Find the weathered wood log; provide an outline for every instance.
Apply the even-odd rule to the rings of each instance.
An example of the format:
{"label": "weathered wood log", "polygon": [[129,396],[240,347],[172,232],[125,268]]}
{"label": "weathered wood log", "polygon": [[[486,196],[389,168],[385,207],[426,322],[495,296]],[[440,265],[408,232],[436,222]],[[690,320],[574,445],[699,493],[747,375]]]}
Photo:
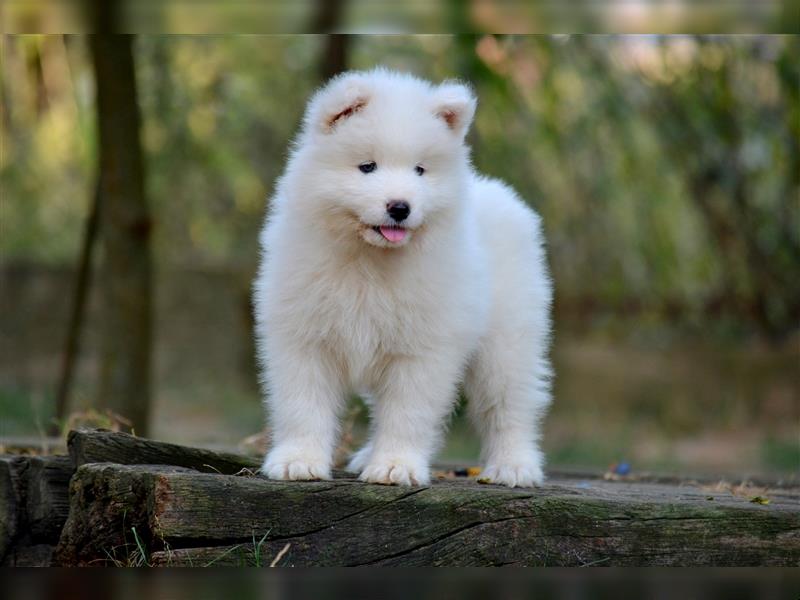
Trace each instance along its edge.
{"label": "weathered wood log", "polygon": [[47,567],[52,566],[52,558],[55,546],[51,544],[36,544],[34,545],[22,545],[12,548],[3,562],[1,566],[28,567]]}
{"label": "weathered wood log", "polygon": [[27,464],[21,457],[9,456],[0,456],[0,565],[12,546],[20,528],[20,514],[24,506],[24,496],[21,487],[22,475]]}
{"label": "weathered wood log", "polygon": [[54,545],[58,540],[69,511],[69,482],[74,470],[70,456],[32,456],[26,458],[28,467],[25,473],[26,507],[26,517],[28,532],[33,542]]}
{"label": "weathered wood log", "polygon": [[85,464],[103,462],[121,464],[156,464],[180,466],[203,472],[214,472],[222,474],[234,474],[244,469],[257,470],[260,466],[259,460],[245,456],[190,447],[136,437],[125,433],[97,430],[91,431],[71,431],[68,435],[68,446],[70,455],[76,468]]}
{"label": "weathered wood log", "polygon": [[776,565],[800,565],[800,516],[797,489],[770,490],[768,506],[725,492],[714,492],[693,486],[557,479],[538,489],[511,489],[468,481],[442,481],[423,488],[383,487],[345,479],[323,482],[273,482],[261,478],[199,473],[177,467],[97,464],[79,467],[71,483],[71,510],[54,558],[60,564],[129,564],[133,555],[137,561],[157,565],[268,564],[289,545],[279,564],[309,566],[394,565]]}
{"label": "weathered wood log", "polygon": [[22,456],[10,455],[0,457],[0,564],[19,565],[49,564],[52,548],[58,540],[69,511],[69,481],[77,466],[94,462],[136,463],[141,464],[162,463],[186,466],[202,472],[236,473],[244,469],[257,469],[259,461],[242,456],[192,448],[137,438],[127,434],[99,431],[71,432],[68,439],[69,456]]}
{"label": "weathered wood log", "polygon": [[74,470],[68,456],[2,456],[0,460],[0,565],[44,566],[49,564],[53,547],[58,540],[69,510],[68,483]]}
{"label": "weathered wood log", "polygon": [[77,565],[103,565],[128,564],[128,560],[136,551],[140,542],[150,547],[153,542],[148,523],[152,500],[149,496],[155,485],[155,479],[163,473],[192,471],[180,467],[134,466],[123,466],[101,463],[81,466],[70,482],[70,513],[61,535],[54,557],[57,564],[68,566]]}

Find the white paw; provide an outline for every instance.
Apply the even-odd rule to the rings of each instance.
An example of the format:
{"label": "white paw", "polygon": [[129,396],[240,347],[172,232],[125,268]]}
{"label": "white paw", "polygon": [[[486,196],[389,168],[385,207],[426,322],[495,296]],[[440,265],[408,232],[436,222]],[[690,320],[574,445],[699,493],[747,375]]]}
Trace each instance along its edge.
{"label": "white paw", "polygon": [[300,452],[286,452],[278,448],[271,451],[267,456],[261,469],[261,473],[270,479],[279,480],[326,480],[331,479],[331,463],[313,455]]}
{"label": "white paw", "polygon": [[358,479],[367,482],[388,485],[403,485],[407,486],[418,485],[428,485],[430,481],[430,474],[429,467],[420,461],[413,461],[393,459],[394,460],[373,460],[365,466]]}
{"label": "white paw", "polygon": [[368,463],[372,450],[371,446],[367,444],[352,455],[347,465],[346,470],[353,473],[361,472]]}
{"label": "white paw", "polygon": [[510,463],[490,464],[482,471],[480,477],[493,483],[505,485],[512,487],[532,487],[543,484],[544,476],[541,466],[535,462],[527,462],[525,463]]}

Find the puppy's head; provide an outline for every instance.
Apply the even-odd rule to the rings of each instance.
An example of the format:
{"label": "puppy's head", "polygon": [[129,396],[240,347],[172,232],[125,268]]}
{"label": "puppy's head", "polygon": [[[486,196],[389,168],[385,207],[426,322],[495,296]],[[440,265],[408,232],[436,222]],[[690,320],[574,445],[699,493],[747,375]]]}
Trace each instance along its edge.
{"label": "puppy's head", "polygon": [[475,112],[476,100],[468,87],[455,81],[434,85],[411,76],[380,70],[366,72],[350,72],[333,79],[312,98],[306,111],[304,129],[293,158],[296,179],[303,188],[305,201],[312,203],[319,218],[328,220],[329,227],[344,235],[358,236],[367,243],[384,248],[403,247],[432,219],[448,217],[448,211],[457,211],[469,162],[469,156],[464,139]]}

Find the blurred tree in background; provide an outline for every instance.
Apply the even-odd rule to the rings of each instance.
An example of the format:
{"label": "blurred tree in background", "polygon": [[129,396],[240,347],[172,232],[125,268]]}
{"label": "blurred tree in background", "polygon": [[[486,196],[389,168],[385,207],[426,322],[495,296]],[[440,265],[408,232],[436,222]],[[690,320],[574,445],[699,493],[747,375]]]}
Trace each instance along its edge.
{"label": "blurred tree in background", "polygon": [[[103,305],[99,405],[128,418],[137,432],[147,435],[150,410],[152,330],[152,270],[150,244],[152,222],[145,192],[144,164],[140,139],[140,118],[133,52],[134,36],[103,33],[90,36],[97,96],[99,148],[98,173],[98,196],[100,207],[100,229],[103,246],[102,284],[104,297]],[[113,2],[101,3],[97,22],[110,21]],[[98,27],[98,31],[108,31],[108,27]]]}
{"label": "blurred tree in background", "polygon": [[[154,409],[160,417],[185,415],[164,397],[191,396],[199,413],[213,403],[224,405],[234,386],[222,375],[231,363],[243,381],[254,381],[249,324],[248,290],[257,262],[257,235],[271,186],[281,170],[305,102],[322,79],[344,68],[367,68],[381,64],[437,80],[457,76],[474,85],[480,104],[471,138],[477,168],[512,183],[543,216],[556,288],[557,346],[565,335],[639,340],[657,349],[692,338],[714,346],[790,348],[794,362],[800,311],[800,63],[797,37],[607,36],[140,36],[134,42],[147,195],[151,201],[153,257],[158,293],[155,334],[158,351]],[[85,37],[5,36],[0,73],[2,140],[0,173],[3,196],[2,251],[3,303],[18,312],[33,295],[33,273],[72,273],[93,194],[98,150],[90,50]],[[62,339],[39,339],[4,318],[2,335],[10,354],[51,356],[61,351]],[[221,380],[207,399],[183,380],[170,379],[188,363],[204,358]],[[25,375],[0,373],[0,389],[30,389],[29,382],[52,379],[52,367],[18,357]],[[97,339],[90,322],[79,405],[98,396],[89,383]],[[203,296],[232,308],[212,321],[201,308]],[[441,14],[457,27],[466,18],[455,2]],[[346,15],[311,14],[334,28]],[[199,357],[195,329],[208,334]],[[258,398],[254,385],[242,383],[248,400]],[[59,297],[53,321],[66,321]],[[127,112],[108,115],[115,123],[130,118]],[[569,369],[559,376],[569,395]],[[748,391],[755,404],[765,396]],[[788,392],[796,406],[797,385]]]}

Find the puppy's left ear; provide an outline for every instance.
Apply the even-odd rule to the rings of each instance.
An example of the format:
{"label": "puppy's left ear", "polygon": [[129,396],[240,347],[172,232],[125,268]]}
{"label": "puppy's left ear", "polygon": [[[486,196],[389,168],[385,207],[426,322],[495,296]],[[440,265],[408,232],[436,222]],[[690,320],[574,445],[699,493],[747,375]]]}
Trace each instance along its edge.
{"label": "puppy's left ear", "polygon": [[464,137],[473,119],[475,113],[477,102],[472,90],[466,85],[456,82],[445,82],[435,89],[434,114],[444,122],[447,127],[460,137]]}

